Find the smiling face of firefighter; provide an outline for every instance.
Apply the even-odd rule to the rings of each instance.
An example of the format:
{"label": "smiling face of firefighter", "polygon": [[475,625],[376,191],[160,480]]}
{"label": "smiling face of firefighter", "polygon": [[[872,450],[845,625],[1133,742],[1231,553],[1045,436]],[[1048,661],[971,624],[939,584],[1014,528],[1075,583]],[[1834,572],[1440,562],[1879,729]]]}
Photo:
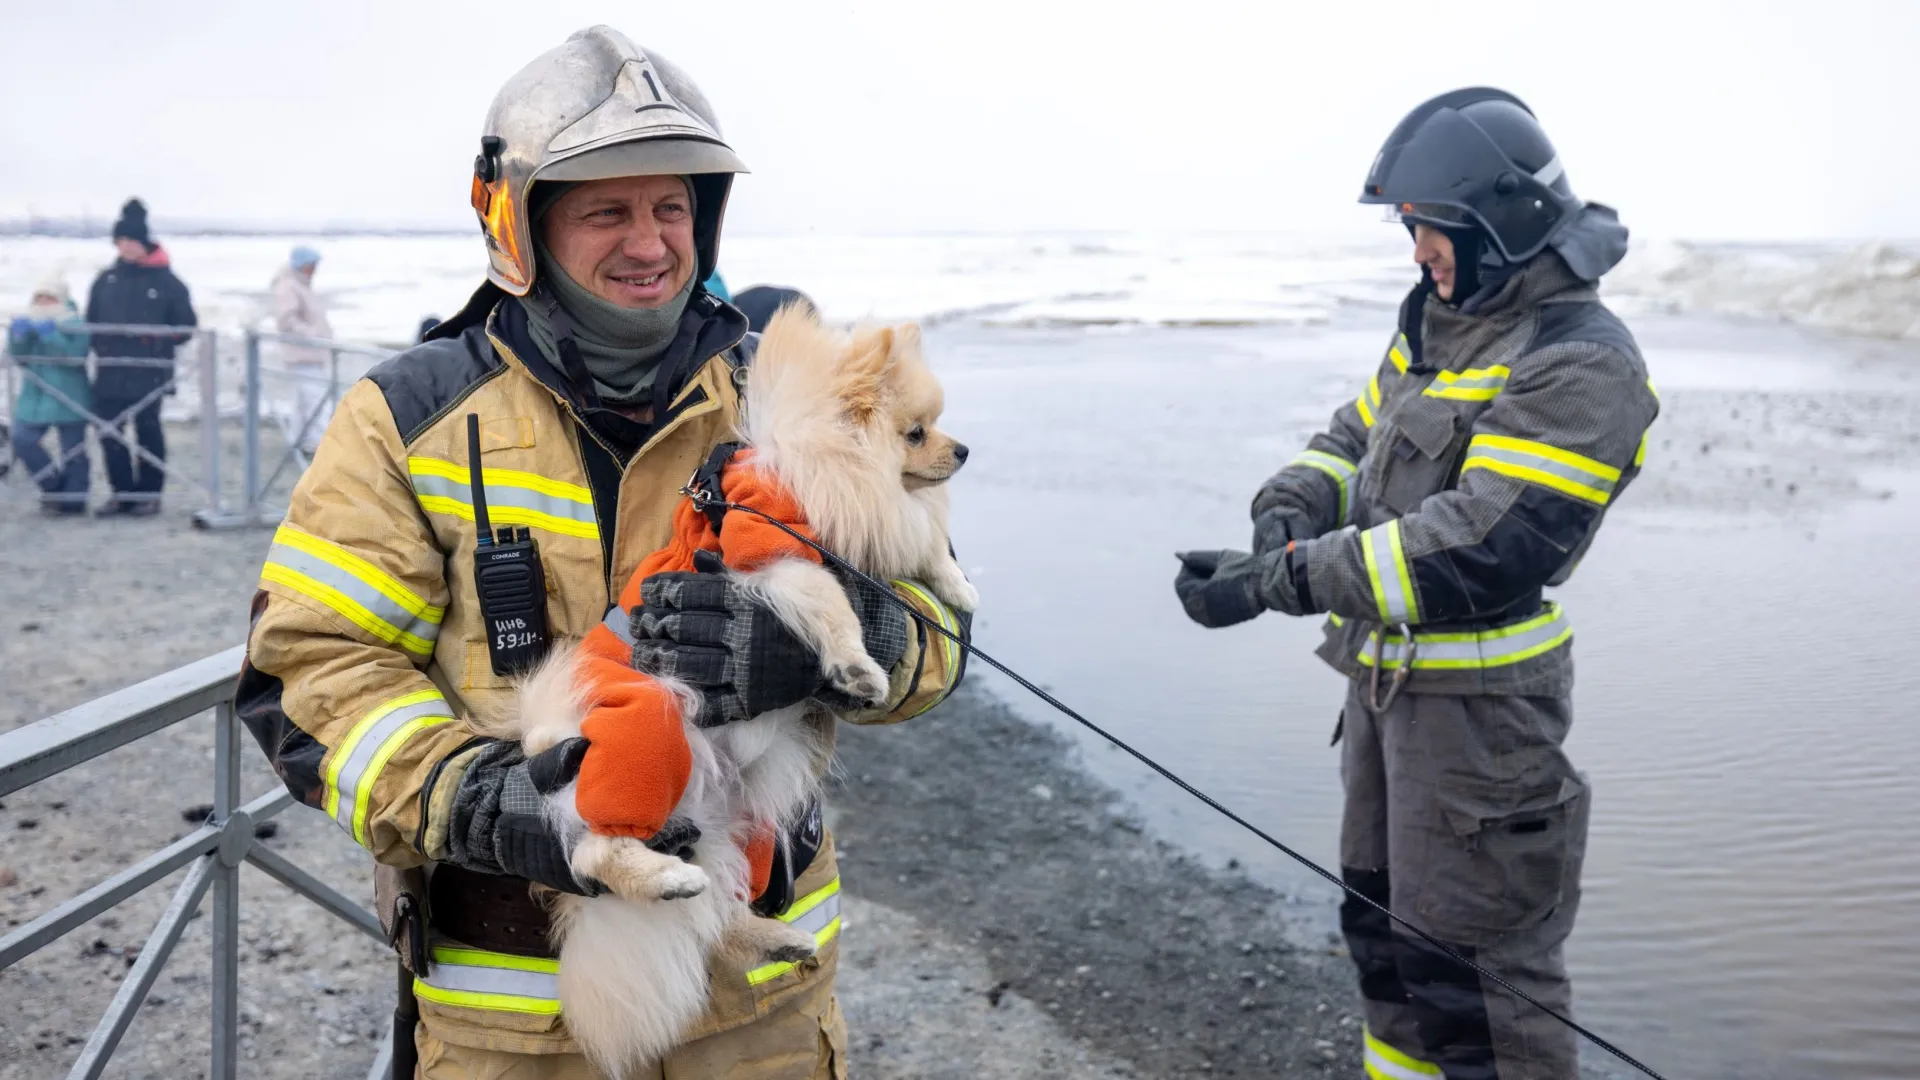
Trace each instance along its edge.
{"label": "smiling face of firefighter", "polygon": [[693,230],[693,202],[685,180],[677,176],[637,176],[605,179],[580,184],[564,193],[542,220],[544,244],[567,276],[596,296],[620,307],[641,309],[661,307],[678,295],[698,266]]}

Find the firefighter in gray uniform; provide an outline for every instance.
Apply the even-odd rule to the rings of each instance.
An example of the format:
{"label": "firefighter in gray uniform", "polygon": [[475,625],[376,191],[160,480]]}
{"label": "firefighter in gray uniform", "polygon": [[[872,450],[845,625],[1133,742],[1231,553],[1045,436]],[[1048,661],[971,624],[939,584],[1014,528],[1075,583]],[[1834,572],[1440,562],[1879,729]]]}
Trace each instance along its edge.
{"label": "firefighter in gray uniform", "polygon": [[[1413,237],[1422,278],[1406,298],[1380,365],[1357,395],[1253,500],[1254,550],[1183,553],[1175,589],[1192,619],[1210,628],[1243,622],[1264,611],[1329,615],[1320,655],[1351,680],[1338,728],[1346,799],[1340,849],[1346,883],[1560,1011],[1571,1008],[1562,948],[1578,908],[1590,791],[1561,748],[1571,722],[1571,624],[1542,588],[1565,582],[1639,467],[1658,404],[1633,336],[1597,299],[1596,281],[1626,253],[1626,232],[1611,209],[1575,198],[1556,152],[1526,105],[1503,91],[1474,87],[1421,104],[1390,135],[1367,176],[1361,202],[1384,204]],[[1577,1076],[1575,1036],[1562,1025],[1349,898],[1341,913],[1366,1005],[1366,1074],[1377,1079],[1441,1076],[1454,1080],[1558,1080]]]}

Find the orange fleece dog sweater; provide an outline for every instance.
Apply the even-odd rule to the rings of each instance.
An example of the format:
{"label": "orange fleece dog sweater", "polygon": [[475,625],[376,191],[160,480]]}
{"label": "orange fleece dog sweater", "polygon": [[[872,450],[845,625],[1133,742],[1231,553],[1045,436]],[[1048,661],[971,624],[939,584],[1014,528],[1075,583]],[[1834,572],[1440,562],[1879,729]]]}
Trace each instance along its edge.
{"label": "orange fleece dog sweater", "polygon": [[[592,706],[581,728],[592,748],[582,761],[576,789],[576,807],[593,832],[648,839],[661,829],[684,792],[692,762],[675,701],[656,680],[631,668],[631,649],[605,625],[595,627],[582,643],[580,669]],[[758,516],[737,510],[727,513],[717,534],[709,517],[684,498],[675,510],[670,543],[643,559],[618,596],[620,610],[630,612],[641,604],[641,581],[657,573],[693,570],[695,551],[716,553],[730,569],[752,572],[780,558],[798,557],[820,562],[818,554]],[[752,466],[752,450],[742,450],[723,468],[719,484],[724,500],[756,508],[815,540],[797,502],[771,475]],[[761,825],[744,845],[750,863],[752,896],[764,891],[770,875],[775,835],[770,825]]]}

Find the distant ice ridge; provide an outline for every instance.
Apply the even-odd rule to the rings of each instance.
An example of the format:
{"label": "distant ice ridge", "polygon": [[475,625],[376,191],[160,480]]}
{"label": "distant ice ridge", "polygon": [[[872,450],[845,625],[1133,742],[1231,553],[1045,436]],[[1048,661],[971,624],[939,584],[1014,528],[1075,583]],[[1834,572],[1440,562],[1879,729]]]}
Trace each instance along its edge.
{"label": "distant ice ridge", "polygon": [[1609,296],[1629,297],[1660,310],[1713,313],[1783,320],[1850,334],[1920,341],[1920,261],[1913,246],[1877,242],[1846,248],[1831,246],[1767,247],[1656,241],[1636,246],[1604,284]]}

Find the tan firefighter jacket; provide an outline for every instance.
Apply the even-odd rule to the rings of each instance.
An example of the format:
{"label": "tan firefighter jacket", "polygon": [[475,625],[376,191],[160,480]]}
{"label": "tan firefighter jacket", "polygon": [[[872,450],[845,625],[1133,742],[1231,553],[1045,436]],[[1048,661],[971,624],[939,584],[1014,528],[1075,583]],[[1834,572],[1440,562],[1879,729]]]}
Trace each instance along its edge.
{"label": "tan firefighter jacket", "polygon": [[[503,322],[525,323],[501,293],[484,289],[447,335],[394,357],[349,389],[294,495],[261,574],[238,702],[243,716],[289,788],[303,803],[323,810],[384,865],[414,867],[447,854],[428,848],[422,790],[451,791],[457,778],[434,773],[460,767],[475,739],[462,718],[507,706],[511,688],[491,667],[474,590],[475,523],[469,480],[467,413],[480,416],[482,466],[492,524],[530,527],[545,567],[548,609],[553,637],[578,639],[601,622],[641,558],[667,542],[678,492],[717,444],[732,439],[751,343],[739,312],[697,293],[659,376],[670,405],[626,465],[582,441],[593,438],[556,373],[521,335],[503,337]],[[436,940],[432,968],[416,985],[424,1018],[440,1039],[509,1053],[571,1050],[558,1019],[554,961],[487,953]],[[786,918],[815,931],[824,945],[818,963],[715,973],[713,1013],[695,1036],[744,1024],[808,981],[831,977],[838,920],[838,879],[829,843],[801,879]],[[874,723],[910,718],[944,699],[964,669],[958,646],[922,631],[894,671],[895,704]],[[904,581],[895,587],[920,612],[959,634],[962,621],[923,589]],[[617,467],[617,513],[606,482],[597,506],[589,458]]]}

